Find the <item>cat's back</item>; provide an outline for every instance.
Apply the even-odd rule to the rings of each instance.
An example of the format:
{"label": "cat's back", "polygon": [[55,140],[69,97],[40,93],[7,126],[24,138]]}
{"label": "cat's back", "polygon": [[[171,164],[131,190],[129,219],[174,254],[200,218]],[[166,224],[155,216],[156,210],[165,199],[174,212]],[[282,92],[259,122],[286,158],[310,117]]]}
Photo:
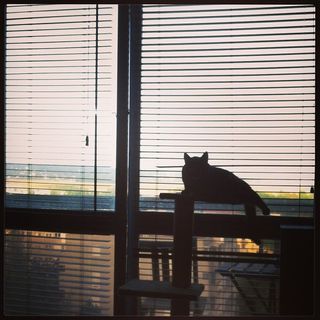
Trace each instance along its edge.
{"label": "cat's back", "polygon": [[207,180],[210,181],[209,185],[214,185],[215,188],[219,188],[222,190],[221,191],[225,192],[232,189],[233,190],[240,189],[244,187],[247,187],[247,183],[239,178],[234,174],[228,170],[213,166],[208,167],[208,173]]}
{"label": "cat's back", "polygon": [[210,165],[207,172],[210,177],[219,178],[223,178],[232,179],[237,178],[233,173],[225,169]]}

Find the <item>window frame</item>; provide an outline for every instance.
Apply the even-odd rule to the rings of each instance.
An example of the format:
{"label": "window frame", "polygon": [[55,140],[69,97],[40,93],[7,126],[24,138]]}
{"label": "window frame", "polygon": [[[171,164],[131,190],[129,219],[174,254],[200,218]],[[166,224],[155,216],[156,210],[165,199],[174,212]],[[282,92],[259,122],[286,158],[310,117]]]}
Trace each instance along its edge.
{"label": "window frame", "polygon": [[[4,201],[5,195],[5,72],[5,56],[6,48],[2,44],[1,57],[1,105],[0,120],[1,124],[0,141],[1,164],[0,175],[1,198],[0,202],[1,210],[1,257],[3,262],[4,228],[11,228],[63,232],[70,232],[100,234],[115,234],[115,240],[115,289],[114,293],[115,301],[114,315],[121,314],[124,303],[124,299],[117,297],[117,287],[125,281],[126,273],[126,234],[127,218],[132,227],[129,237],[132,249],[139,233],[150,234],[158,233],[163,234],[172,234],[173,215],[165,213],[144,213],[137,210],[136,194],[131,196],[132,192],[137,192],[139,184],[139,169],[137,159],[139,159],[139,141],[133,136],[137,135],[138,124],[134,125],[138,118],[140,109],[138,104],[139,90],[139,83],[132,85],[139,69],[130,68],[128,60],[129,44],[129,4],[119,4],[119,30],[118,59],[123,62],[118,64],[118,91],[116,185],[116,204],[114,213],[86,212],[55,210],[44,210],[6,209]],[[319,111],[316,107],[315,134],[316,149],[315,154],[315,177],[314,214],[313,218],[265,217],[258,217],[255,227],[279,239],[279,231],[282,224],[306,223],[315,226],[315,298],[320,295],[319,259],[320,241],[319,231],[320,193],[320,185],[319,126],[320,120]],[[241,225],[245,221],[240,217],[227,218],[222,216],[196,215],[195,220],[195,234],[201,236],[214,236],[218,230],[208,226],[219,226],[219,232],[225,236],[235,233],[241,237]],[[262,4],[279,3],[279,1],[271,0],[213,0],[212,3],[235,4]],[[1,4],[0,10],[1,28],[2,39],[5,39],[6,27],[6,4],[21,2],[9,0]],[[319,105],[320,89],[319,71],[316,67],[316,105]],[[320,56],[319,41],[320,26],[316,22],[316,57]],[[316,6],[316,21],[320,21],[320,4],[314,0],[307,0],[307,2]],[[129,199],[127,202],[127,168],[128,146],[130,146],[129,153]],[[320,305],[315,303],[315,314],[309,319],[317,319],[320,315]],[[128,111],[129,89],[130,91],[130,128],[128,133]],[[300,0],[281,0],[280,3],[300,4]],[[134,50],[131,42],[130,58],[136,57],[139,52]],[[4,316],[3,300],[2,298],[0,313]],[[2,264],[0,275],[2,283],[4,275]],[[128,75],[130,71],[131,77],[130,90]],[[70,1],[55,1],[55,3],[67,3]],[[1,285],[1,298],[5,292]],[[86,1],[91,4],[97,1]],[[238,228],[231,227],[234,223]],[[272,318],[281,318],[277,316]]]}
{"label": "window frame", "polygon": [[[195,235],[200,236],[215,236],[226,237],[230,236],[239,237],[246,235],[246,221],[244,216],[232,216],[224,214],[215,215],[205,214],[195,214],[194,220],[195,226]],[[140,211],[138,203],[139,199],[135,199],[135,203],[129,203],[129,214],[128,218],[131,219],[133,228],[131,240],[133,243],[137,243],[138,234],[153,234],[158,233],[167,235],[172,234],[173,217],[173,213],[151,212],[146,212]],[[259,233],[270,239],[280,239],[280,227],[285,224],[296,225],[302,224],[309,225],[316,225],[315,220],[317,215],[315,213],[313,218],[295,217],[258,216],[253,226],[255,230],[259,230]],[[135,168],[130,172],[131,184],[136,185],[128,187],[134,190],[139,190],[139,165],[140,143],[136,141],[135,143],[130,143],[130,147],[129,168]],[[276,1],[222,1],[218,0],[210,2],[210,4],[273,4],[271,3],[280,4]],[[140,112],[136,112],[130,119],[130,124],[140,121]],[[314,212],[316,212],[319,205],[317,199],[317,192],[314,195]],[[135,92],[133,97],[140,96],[140,86],[136,85],[134,88]],[[286,3],[290,4],[299,3],[298,1],[281,1],[280,5]],[[139,55],[141,47],[136,47],[134,55]],[[317,164],[319,155],[316,149],[315,162]],[[133,126],[138,130],[140,125],[136,124]],[[315,178],[320,174],[315,171]],[[316,80],[316,86],[318,89],[317,81],[319,82],[318,77]],[[320,99],[318,93],[315,100]],[[134,134],[140,139],[138,132]],[[313,0],[306,3],[314,4]],[[315,9],[318,16],[320,11]],[[316,126],[316,137],[318,129]]]}
{"label": "window frame", "polygon": [[[314,271],[315,278],[314,299],[319,296],[319,286],[320,288],[318,273],[320,271],[319,264],[319,250],[320,246],[319,227],[319,215],[317,214],[320,210],[319,199],[320,195],[319,174],[320,169],[319,148],[315,147],[315,184],[313,217],[297,217],[257,216],[252,225],[253,229],[258,231],[259,235],[268,239],[275,239],[280,240],[282,225],[291,225],[295,226],[302,225],[314,226],[315,251],[315,260]],[[135,194],[129,204],[128,218],[131,223],[131,227],[129,240],[129,248],[137,247],[139,234],[150,235],[158,234],[165,235],[172,235],[172,228],[174,221],[174,217],[173,213],[153,212],[144,212],[139,210],[139,195]],[[224,214],[215,215],[205,214],[194,214],[194,235],[204,237],[225,237],[244,238],[247,236],[246,225],[247,221],[245,216],[232,216]],[[139,165],[140,143],[136,141],[130,144],[129,169],[131,167],[130,176],[130,182],[129,190],[139,190]],[[230,0],[224,1],[218,0],[214,0],[209,3],[212,4],[302,4],[298,1],[280,1]],[[319,146],[319,110],[315,109],[315,146]],[[128,261],[128,267],[133,271],[129,276],[132,278],[138,277],[137,262],[134,258]],[[315,97],[315,106],[319,105],[319,72],[316,67],[316,77],[315,84],[316,88]],[[305,3],[315,5],[316,13],[315,21],[320,21],[319,4],[315,1],[306,1]],[[320,54],[319,49],[319,24],[316,22],[316,57]],[[130,115],[130,124],[140,121],[140,108],[134,115]],[[130,92],[135,98],[140,96],[140,85],[134,86],[135,92]],[[314,303],[314,314],[315,320],[320,314],[320,309],[318,304]],[[141,46],[134,47],[135,52],[130,54],[137,55],[141,52]],[[136,131],[140,128],[138,124],[133,124]],[[139,133],[135,132],[135,134],[140,141]],[[278,316],[272,316],[271,318],[278,318]]]}
{"label": "window frame", "polygon": [[[129,5],[124,5],[119,5],[118,12],[118,69],[117,84],[118,88],[117,93],[117,119],[116,140],[117,146],[116,155],[115,200],[115,210],[108,212],[96,210],[97,211],[58,210],[5,208],[5,142],[5,97],[6,87],[5,83],[6,53],[6,48],[2,45],[1,56],[1,72],[2,86],[1,105],[3,106],[0,118],[2,135],[1,136],[1,211],[2,215],[1,224],[1,257],[4,257],[3,247],[4,241],[4,229],[11,229],[53,232],[104,235],[114,235],[115,246],[114,269],[118,271],[114,273],[114,314],[121,314],[121,310],[124,303],[123,298],[117,295],[118,287],[125,283],[126,263],[126,239],[127,183],[127,157],[128,135],[128,70],[129,66],[128,61],[128,25]],[[3,39],[5,39],[6,31],[6,4],[17,3],[13,1],[9,1],[1,4],[1,23]],[[1,313],[4,317],[4,307],[1,298]],[[2,264],[1,273],[1,280],[3,280],[4,273]],[[1,296],[4,297],[4,289],[1,285]]]}

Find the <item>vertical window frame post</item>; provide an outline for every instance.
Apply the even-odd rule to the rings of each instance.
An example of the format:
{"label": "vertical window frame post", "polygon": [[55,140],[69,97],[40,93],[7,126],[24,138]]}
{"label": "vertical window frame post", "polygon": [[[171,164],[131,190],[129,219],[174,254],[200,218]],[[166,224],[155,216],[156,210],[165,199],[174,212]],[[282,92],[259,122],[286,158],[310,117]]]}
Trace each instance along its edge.
{"label": "vertical window frame post", "polygon": [[319,132],[320,114],[319,110],[320,102],[320,71],[319,62],[317,57],[320,57],[320,27],[319,23],[320,19],[320,6],[318,2],[315,2],[315,38],[316,44],[315,51],[316,49],[315,56],[316,67],[315,74],[315,107],[316,105],[315,114],[315,177],[314,200],[314,214],[313,216],[315,229],[314,240],[314,252],[315,256],[314,271],[315,280],[314,297],[314,305],[315,309],[314,312],[315,318],[320,318],[320,308],[319,304],[316,299],[318,299],[320,295],[320,275],[319,277],[320,263],[319,251],[320,249],[320,236],[319,232],[320,220],[319,213],[320,215],[320,183],[319,179],[320,169],[320,153]]}
{"label": "vertical window frame post", "polygon": [[139,235],[137,231],[137,216],[139,213],[139,190],[140,156],[140,136],[141,104],[141,52],[142,18],[142,5],[130,5],[130,39],[129,82],[129,93],[130,97],[129,106],[129,169],[128,214],[128,265],[127,278],[129,280],[138,276],[138,260],[135,251],[137,248]]}
{"label": "vertical window frame post", "polygon": [[[2,41],[0,61],[1,59],[1,82],[0,80],[1,85],[0,104],[1,104],[0,119],[1,124],[0,125],[1,130],[0,135],[0,151],[1,155],[0,166],[0,182],[1,186],[0,203],[1,219],[0,217],[1,231],[0,235],[1,239],[0,261],[4,262],[4,243],[5,221],[5,148],[6,150],[5,141],[5,77],[5,71],[6,57],[5,59],[6,45],[5,37],[6,31],[6,4],[1,2],[0,13],[0,18]],[[0,277],[1,284],[0,299],[0,314],[4,317],[4,290],[3,286],[4,280],[4,265],[2,262],[1,266]]]}
{"label": "vertical window frame post", "polygon": [[127,223],[127,159],[128,137],[128,72],[129,64],[128,57],[129,27],[128,23],[129,11],[129,6],[124,4],[119,4],[118,11],[118,62],[117,66],[118,70],[117,87],[117,126],[116,141],[117,145],[116,158],[116,200],[115,204],[116,220],[115,240],[114,291],[114,315],[119,315],[123,313],[124,302],[124,298],[118,295],[118,288],[125,283],[126,267]]}

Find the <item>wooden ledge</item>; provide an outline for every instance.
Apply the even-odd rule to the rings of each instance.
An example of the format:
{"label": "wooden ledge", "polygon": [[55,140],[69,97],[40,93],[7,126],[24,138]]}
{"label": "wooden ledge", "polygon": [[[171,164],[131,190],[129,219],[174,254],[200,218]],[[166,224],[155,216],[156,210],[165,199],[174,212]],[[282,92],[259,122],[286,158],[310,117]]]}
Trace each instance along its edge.
{"label": "wooden ledge", "polygon": [[181,298],[191,300],[197,300],[201,294],[205,286],[201,284],[193,284],[188,288],[181,288],[173,287],[170,282],[166,281],[141,280],[137,279],[133,279],[128,282],[124,285],[119,288],[119,294],[128,295],[149,297],[162,298],[172,299]]}
{"label": "wooden ledge", "polygon": [[[214,199],[210,197],[211,198],[202,197],[204,198],[195,198],[189,195],[188,195],[181,192],[179,193],[160,193],[159,196],[160,199],[168,199],[173,200],[184,199],[190,201],[194,201],[192,202],[198,201],[211,203],[220,204],[245,205],[248,205],[245,202],[231,200],[230,198],[220,195]],[[256,208],[252,205],[248,204],[249,207]]]}
{"label": "wooden ledge", "polygon": [[179,198],[189,198],[187,199],[194,200],[190,197],[188,197],[184,195],[181,193],[160,193],[159,197],[161,198],[159,199],[171,199],[175,200]]}

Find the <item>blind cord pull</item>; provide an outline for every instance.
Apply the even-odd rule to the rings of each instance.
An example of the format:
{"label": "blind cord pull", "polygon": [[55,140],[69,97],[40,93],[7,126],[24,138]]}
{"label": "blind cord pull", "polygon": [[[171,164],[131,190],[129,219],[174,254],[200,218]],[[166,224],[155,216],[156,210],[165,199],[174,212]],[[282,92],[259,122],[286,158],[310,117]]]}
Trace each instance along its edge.
{"label": "blind cord pull", "polygon": [[85,141],[85,145],[88,146],[89,146],[89,137],[87,134]]}

